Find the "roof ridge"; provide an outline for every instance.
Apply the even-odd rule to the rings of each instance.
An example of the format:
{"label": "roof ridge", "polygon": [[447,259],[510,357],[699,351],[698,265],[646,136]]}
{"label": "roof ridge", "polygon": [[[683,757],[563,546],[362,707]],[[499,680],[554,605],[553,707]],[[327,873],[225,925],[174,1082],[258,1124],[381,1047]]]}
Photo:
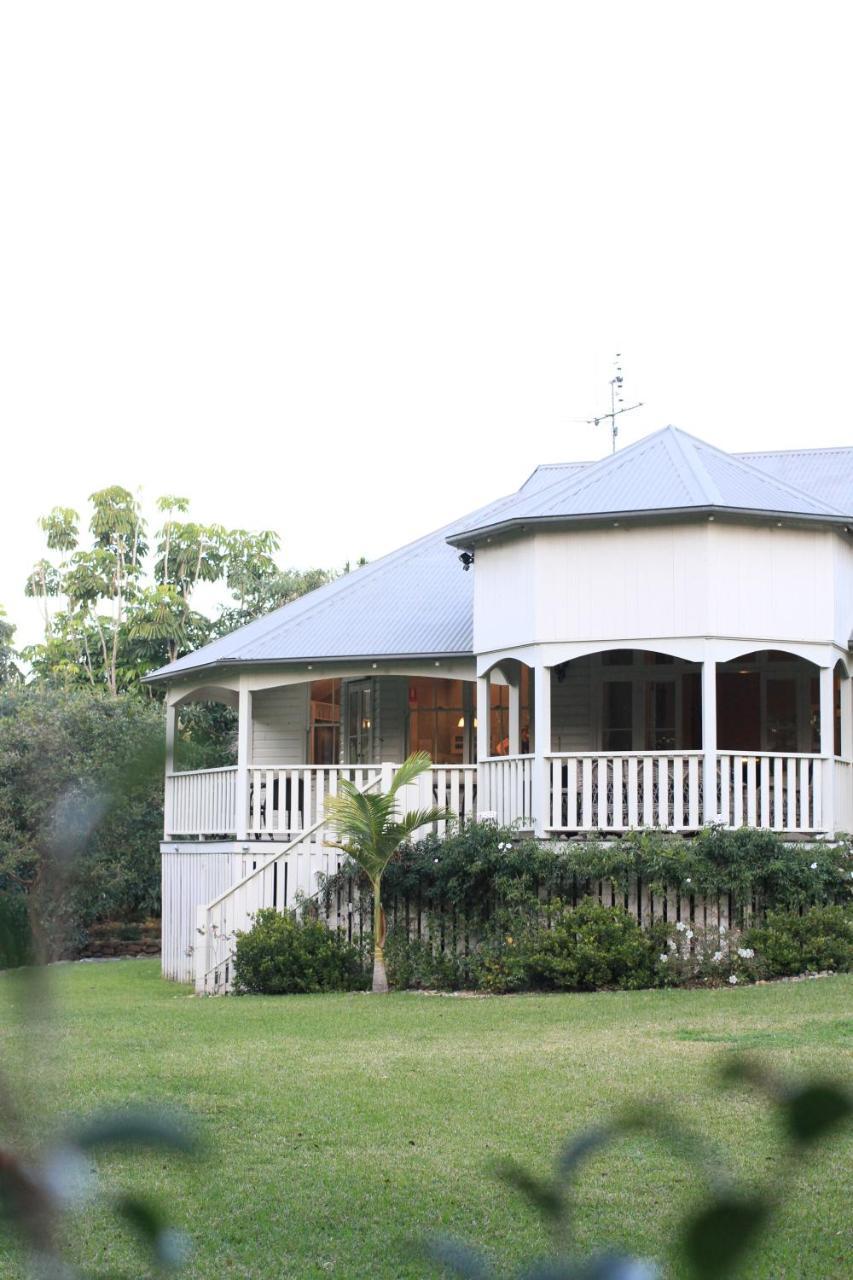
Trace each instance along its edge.
{"label": "roof ridge", "polygon": [[[682,472],[684,466],[687,470],[691,479],[695,482],[699,492],[695,496],[702,500],[708,501],[710,505],[722,505],[722,495],[719,488],[705,467],[696,447],[696,441],[687,433],[673,426],[668,426],[665,430],[665,442],[667,450],[682,479],[684,479]],[[686,445],[688,439],[690,443],[689,451]]]}
{"label": "roof ridge", "polygon": [[738,458],[742,458],[758,456],[770,456],[774,457],[807,454],[853,453],[853,446],[816,446],[812,447],[804,446],[789,449],[769,450],[750,450],[740,451],[731,455]]}
{"label": "roof ridge", "polygon": [[[807,501],[823,508],[825,513],[844,517],[847,513],[824,502],[813,494],[777,477],[736,455],[728,452],[680,428],[667,428],[681,438],[689,440],[697,451],[704,450],[719,456],[726,462],[731,463],[746,470],[752,475],[762,479],[765,483],[776,487],[790,495]],[[714,488],[720,497],[716,484]]]}

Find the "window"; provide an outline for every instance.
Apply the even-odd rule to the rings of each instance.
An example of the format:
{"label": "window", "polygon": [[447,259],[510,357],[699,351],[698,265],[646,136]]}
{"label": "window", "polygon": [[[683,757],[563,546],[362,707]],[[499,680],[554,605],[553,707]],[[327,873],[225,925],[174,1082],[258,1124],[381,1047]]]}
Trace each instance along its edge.
{"label": "window", "polygon": [[309,703],[309,763],[321,765],[336,764],[340,759],[341,682],[338,678],[313,681],[310,686]]}
{"label": "window", "polygon": [[466,736],[469,740],[474,726],[468,723],[472,716],[472,696],[463,681],[431,678],[414,678],[409,681],[408,702],[409,752],[426,751],[435,763],[444,764],[463,763],[468,753],[466,749]]}

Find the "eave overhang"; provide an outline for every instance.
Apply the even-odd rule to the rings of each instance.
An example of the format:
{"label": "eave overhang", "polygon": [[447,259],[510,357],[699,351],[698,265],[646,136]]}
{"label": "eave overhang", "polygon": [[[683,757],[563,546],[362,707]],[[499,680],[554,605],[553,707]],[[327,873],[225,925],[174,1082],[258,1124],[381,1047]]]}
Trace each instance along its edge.
{"label": "eave overhang", "polygon": [[633,527],[712,520],[718,518],[727,522],[760,526],[772,522],[774,526],[810,528],[821,525],[835,528],[848,535],[853,527],[853,516],[795,513],[783,511],[758,511],[751,509],[707,505],[640,511],[635,509],[566,516],[553,515],[510,519],[466,531],[458,531],[447,538],[448,544],[464,551],[504,537],[514,537],[546,530],[602,528],[608,526]]}

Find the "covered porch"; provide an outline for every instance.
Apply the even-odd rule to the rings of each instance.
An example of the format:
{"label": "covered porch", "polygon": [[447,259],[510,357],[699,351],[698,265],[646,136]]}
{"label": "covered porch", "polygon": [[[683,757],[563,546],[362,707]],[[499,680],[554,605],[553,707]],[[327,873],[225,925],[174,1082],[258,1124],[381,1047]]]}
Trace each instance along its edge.
{"label": "covered porch", "polygon": [[[815,835],[853,828],[853,714],[850,679],[844,661],[820,664],[791,650],[755,649],[732,656],[723,648],[713,659],[644,648],[606,648],[549,661],[553,654],[504,655],[476,673],[459,663],[414,668],[258,676],[236,674],[231,681],[172,692],[167,707],[167,767],[164,843],[224,849],[262,842],[282,847],[322,825],[326,802],[344,778],[358,785],[387,785],[396,766],[413,750],[426,750],[435,762],[410,803],[443,805],[460,823],[479,816],[548,836],[654,827],[689,832],[707,823],[768,828],[796,835]],[[182,712],[198,702],[216,702],[230,708],[234,723],[231,762],[200,770],[175,767]]]}
{"label": "covered porch", "polygon": [[733,645],[720,643],[712,656],[642,648],[607,648],[549,663],[528,649],[522,657],[506,656],[479,673],[479,702],[487,706],[495,671],[518,690],[510,695],[509,752],[480,755],[480,810],[502,822],[520,820],[543,836],[600,832],[618,833],[647,826],[690,833],[706,823],[764,828],[807,837],[853,828],[853,712],[850,680],[845,662],[831,654],[814,654],[815,661],[791,650],[757,649],[732,654]]}
{"label": "covered porch", "polygon": [[[462,822],[477,814],[477,730],[475,665],[437,660],[400,669],[373,662],[360,668],[314,672],[313,663],[301,672],[262,676],[235,675],[231,681],[173,691],[167,701],[167,755],[164,841],[212,845],[259,841],[286,844],[321,822],[327,801],[345,779],[360,787],[393,776],[393,770],[411,751],[426,751],[434,761],[432,771],[421,781],[418,805],[441,805]],[[185,722],[199,704],[215,704],[230,711],[233,721],[228,761],[203,769],[181,767],[180,750]],[[498,751],[506,734],[509,689],[498,679],[492,683],[486,716],[490,745]]]}

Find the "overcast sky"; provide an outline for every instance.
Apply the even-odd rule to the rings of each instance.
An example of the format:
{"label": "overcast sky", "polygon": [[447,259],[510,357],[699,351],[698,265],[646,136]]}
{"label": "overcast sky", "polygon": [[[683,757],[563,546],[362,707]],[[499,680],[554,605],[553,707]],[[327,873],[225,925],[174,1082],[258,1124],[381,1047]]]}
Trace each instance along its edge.
{"label": "overcast sky", "polygon": [[304,566],[377,556],[518,485],[539,461],[600,457],[610,447],[606,430],[576,421],[606,408],[614,352],[623,352],[626,401],[646,404],[623,420],[622,443],[672,422],[724,448],[761,449],[853,443],[851,396],[845,377],[851,356],[851,8],[841,3],[628,3],[366,2],[32,3],[0,7],[0,411],[3,423],[0,596],[24,641],[38,638],[38,617],[23,604],[22,581],[41,548],[35,519],[56,504],[84,507],[87,493],[109,484],[189,496],[198,518],[280,532],[284,562]]}

